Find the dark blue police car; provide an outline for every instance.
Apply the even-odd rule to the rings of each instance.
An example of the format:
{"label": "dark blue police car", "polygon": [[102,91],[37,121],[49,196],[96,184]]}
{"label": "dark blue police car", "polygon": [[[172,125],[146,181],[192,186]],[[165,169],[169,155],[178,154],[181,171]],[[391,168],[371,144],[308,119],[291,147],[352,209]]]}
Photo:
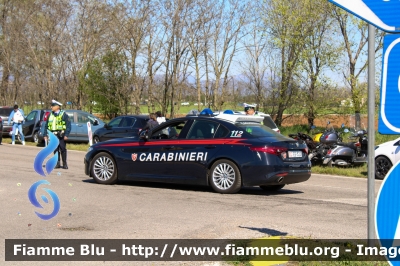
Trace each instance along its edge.
{"label": "dark blue police car", "polygon": [[218,193],[235,193],[243,186],[258,186],[266,190],[279,190],[287,184],[302,182],[308,180],[311,174],[311,164],[307,156],[308,152],[306,144],[284,136],[261,124],[263,117],[228,114],[220,114],[214,117],[211,111],[204,110],[200,115],[189,116],[170,120],[160,125],[149,132],[142,132],[139,139],[116,139],[95,144],[89,148],[84,160],[85,164],[85,174],[93,177],[96,182],[102,184],[112,184],[120,180],[148,181],[186,184],[209,185]]}

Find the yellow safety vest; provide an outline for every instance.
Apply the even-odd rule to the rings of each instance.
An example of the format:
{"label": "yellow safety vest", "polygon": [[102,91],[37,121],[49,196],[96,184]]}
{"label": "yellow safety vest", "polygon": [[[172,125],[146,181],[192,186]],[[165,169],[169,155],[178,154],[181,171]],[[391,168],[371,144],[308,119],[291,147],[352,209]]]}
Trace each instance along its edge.
{"label": "yellow safety vest", "polygon": [[56,115],[55,117],[53,113],[51,113],[48,119],[48,129],[51,131],[58,131],[65,130],[66,128],[66,122],[62,120],[62,119],[64,112],[65,111],[60,111],[60,112],[57,117]]}

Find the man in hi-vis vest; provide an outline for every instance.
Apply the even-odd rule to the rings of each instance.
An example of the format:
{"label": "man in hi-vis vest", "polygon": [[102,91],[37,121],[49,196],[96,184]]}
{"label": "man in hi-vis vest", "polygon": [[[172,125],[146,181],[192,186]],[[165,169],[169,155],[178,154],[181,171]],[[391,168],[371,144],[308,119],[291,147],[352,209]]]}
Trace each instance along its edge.
{"label": "man in hi-vis vest", "polygon": [[[59,145],[54,152],[58,151],[58,160],[57,164],[54,168],[59,168],[68,169],[67,163],[67,159],[66,140],[67,140],[71,130],[71,124],[67,113],[61,109],[62,104],[58,101],[52,100],[51,107],[52,111],[48,117],[45,125],[44,138],[46,142],[48,137],[47,134],[47,130],[50,130],[54,135],[58,137],[59,141]],[[62,160],[63,164],[61,167],[60,160],[60,153]]]}

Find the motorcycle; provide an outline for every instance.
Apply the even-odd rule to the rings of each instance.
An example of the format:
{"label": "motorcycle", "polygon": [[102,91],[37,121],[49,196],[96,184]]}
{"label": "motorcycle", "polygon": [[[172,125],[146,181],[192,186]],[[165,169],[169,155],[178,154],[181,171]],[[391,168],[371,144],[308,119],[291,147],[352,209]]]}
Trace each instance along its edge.
{"label": "motorcycle", "polygon": [[[341,136],[341,132],[335,130],[332,125],[329,129],[330,121],[328,121],[325,131],[317,133],[314,137],[308,135],[300,132],[296,134],[289,134],[289,138],[290,137],[297,140],[301,140],[307,144],[308,150],[308,156],[311,162],[315,164],[320,163],[324,160],[327,153],[333,146],[335,144],[342,141]],[[313,130],[316,127],[312,125],[311,129]],[[320,136],[317,141],[316,136]],[[344,128],[344,124],[342,124],[342,128]]]}
{"label": "motorcycle", "polygon": [[344,143],[340,142],[328,151],[324,159],[323,165],[333,166],[331,165],[350,166],[356,166],[361,165],[367,162],[368,156],[368,145],[367,130],[360,130],[356,132],[349,138],[354,139],[355,137],[359,141],[355,142]]}

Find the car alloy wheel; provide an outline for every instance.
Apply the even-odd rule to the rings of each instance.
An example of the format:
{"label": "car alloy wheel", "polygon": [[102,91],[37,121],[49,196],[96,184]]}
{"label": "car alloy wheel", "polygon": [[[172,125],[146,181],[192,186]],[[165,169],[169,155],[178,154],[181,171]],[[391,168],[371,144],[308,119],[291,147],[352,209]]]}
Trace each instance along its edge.
{"label": "car alloy wheel", "polygon": [[390,170],[392,166],[392,164],[388,158],[381,156],[375,159],[375,175],[376,179],[384,179],[387,174]]}
{"label": "car alloy wheel", "polygon": [[40,142],[39,141],[38,132],[35,132],[33,135],[33,141],[36,143]]}
{"label": "car alloy wheel", "polygon": [[112,184],[116,182],[118,178],[117,177],[117,170],[115,162],[111,155],[107,153],[103,152],[98,154],[93,158],[93,161],[91,165],[91,170],[92,176],[95,180],[97,183],[106,184]]}
{"label": "car alloy wheel", "polygon": [[240,190],[241,186],[241,176],[238,167],[232,162],[228,160],[218,160],[212,165],[210,172],[211,173],[210,177],[210,181],[211,185],[216,192],[223,193],[235,193]]}

